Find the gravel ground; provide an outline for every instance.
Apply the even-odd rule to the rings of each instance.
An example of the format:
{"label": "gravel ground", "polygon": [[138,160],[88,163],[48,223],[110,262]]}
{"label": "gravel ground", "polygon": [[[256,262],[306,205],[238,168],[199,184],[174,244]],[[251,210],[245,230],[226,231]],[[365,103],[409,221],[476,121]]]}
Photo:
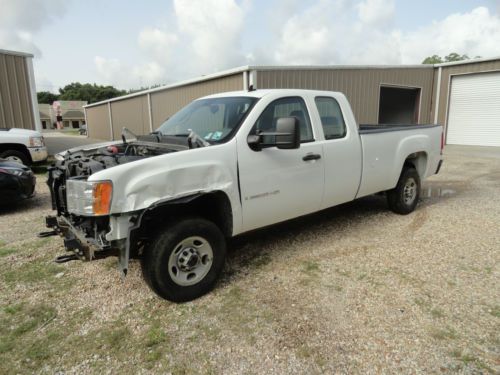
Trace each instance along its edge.
{"label": "gravel ground", "polygon": [[120,280],[113,259],[87,263],[73,262],[56,266],[50,260],[64,252],[59,238],[36,239],[35,233],[44,229],[42,217],[50,212],[49,193],[40,175],[36,198],[0,213],[0,373],[218,373],[442,373],[500,373],[500,229],[500,149],[448,146],[445,151],[445,164],[440,174],[426,181],[421,202],[415,213],[400,217],[388,211],[382,197],[370,197],[232,240],[225,275],[213,292],[193,302],[177,305],[158,299],[143,283],[138,262],[133,262],[126,280]]}

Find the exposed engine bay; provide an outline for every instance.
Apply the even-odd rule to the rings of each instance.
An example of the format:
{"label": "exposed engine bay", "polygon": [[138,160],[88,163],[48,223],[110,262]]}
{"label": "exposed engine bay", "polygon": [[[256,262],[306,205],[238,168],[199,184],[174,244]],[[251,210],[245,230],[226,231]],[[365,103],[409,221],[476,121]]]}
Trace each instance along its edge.
{"label": "exposed engine bay", "polygon": [[137,140],[129,143],[122,143],[98,148],[90,150],[81,150],[73,152],[70,150],[65,153],[62,160],[57,160],[55,166],[53,167],[63,171],[66,179],[73,177],[87,177],[99,171],[123,164],[147,158],[181,150],[187,148],[180,145],[150,142]]}
{"label": "exposed engine bay", "polygon": [[[125,128],[122,133],[122,142],[102,144],[96,147],[71,149],[56,155],[56,161],[48,170],[48,178],[47,183],[50,189],[52,201],[52,208],[57,211],[57,217],[47,217],[47,226],[64,237],[67,250],[72,250],[78,258],[88,260],[106,256],[108,252],[124,246],[124,244],[112,244],[105,239],[109,229],[109,216],[103,216],[99,217],[76,215],[69,212],[67,198],[67,180],[74,180],[86,181],[89,176],[102,170],[143,159],[161,155],[209,145],[192,132],[183,137],[171,136],[166,136],[156,133],[137,137]],[[92,244],[97,249],[104,250],[96,253],[90,246],[82,245],[86,243]]]}

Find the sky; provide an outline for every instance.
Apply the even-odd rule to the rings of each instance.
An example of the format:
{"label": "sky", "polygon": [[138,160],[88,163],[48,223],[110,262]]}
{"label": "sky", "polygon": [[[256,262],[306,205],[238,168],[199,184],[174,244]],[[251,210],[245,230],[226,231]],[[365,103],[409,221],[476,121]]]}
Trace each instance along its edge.
{"label": "sky", "polygon": [[425,57],[436,54],[442,56],[453,52],[486,58],[500,56],[500,0],[194,0],[144,0],[140,2],[113,0],[0,0],[0,48],[33,53],[37,90],[57,92],[58,88],[72,82],[107,84],[123,89],[129,89],[176,82],[244,65],[419,64]]}

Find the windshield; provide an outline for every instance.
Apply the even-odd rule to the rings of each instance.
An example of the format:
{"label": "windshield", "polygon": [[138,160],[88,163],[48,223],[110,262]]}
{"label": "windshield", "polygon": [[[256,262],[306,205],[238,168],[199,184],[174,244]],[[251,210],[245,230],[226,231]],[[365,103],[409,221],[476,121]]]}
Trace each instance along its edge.
{"label": "windshield", "polygon": [[258,98],[251,97],[225,97],[223,98],[216,98],[196,100],[185,107],[163,123],[157,130],[163,135],[178,136],[188,136],[191,131],[195,133],[202,138],[209,142],[217,142],[222,141],[229,137],[242,121]]}

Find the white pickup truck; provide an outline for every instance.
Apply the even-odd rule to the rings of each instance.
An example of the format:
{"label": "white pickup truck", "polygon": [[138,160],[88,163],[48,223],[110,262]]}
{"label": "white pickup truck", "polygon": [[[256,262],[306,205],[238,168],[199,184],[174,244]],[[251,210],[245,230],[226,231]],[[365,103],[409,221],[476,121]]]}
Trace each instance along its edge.
{"label": "white pickup truck", "polygon": [[0,128],[0,158],[18,162],[27,165],[45,161],[48,156],[47,151],[42,134],[38,131],[15,128]]}
{"label": "white pickup truck", "polygon": [[167,120],[152,134],[137,138],[125,129],[121,141],[70,150],[56,156],[57,162],[49,171],[48,181],[57,215],[46,217],[46,225],[53,230],[40,235],[63,235],[66,249],[73,252],[56,260],[62,262],[79,258],[89,260],[113,255],[118,256],[120,269],[126,274],[129,258],[140,258],[145,279],[152,289],[163,298],[179,302],[193,299],[209,291],[222,271],[226,252],[226,238],[380,192],[386,192],[389,208],[400,215],[414,211],[418,201],[421,180],[438,172],[442,161],[442,127],[437,125],[372,125],[358,126],[345,96],[337,92],[280,89],[218,94],[196,100]]}

